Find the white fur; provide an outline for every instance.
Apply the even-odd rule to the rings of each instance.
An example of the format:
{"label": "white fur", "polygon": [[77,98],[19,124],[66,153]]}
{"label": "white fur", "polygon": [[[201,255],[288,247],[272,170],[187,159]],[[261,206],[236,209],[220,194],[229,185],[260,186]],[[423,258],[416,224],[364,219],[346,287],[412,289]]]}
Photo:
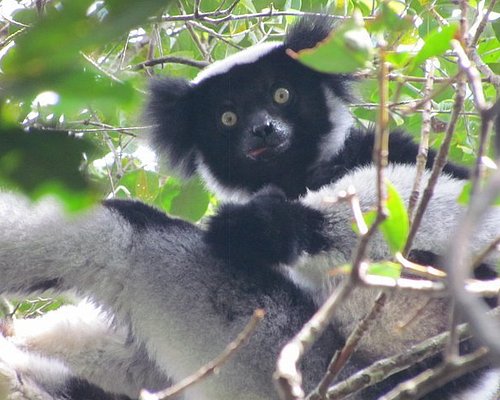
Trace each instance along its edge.
{"label": "white fur", "polygon": [[331,160],[344,146],[345,141],[353,124],[353,118],[345,102],[334,94],[334,92],[328,87],[324,86],[323,89],[327,107],[329,112],[329,120],[332,125],[332,130],[319,144],[320,153],[319,155],[318,162]]}
{"label": "white fur", "polygon": [[474,387],[466,390],[455,396],[453,396],[451,400],[498,400],[498,395],[500,395],[500,370],[496,369],[487,372],[482,380]]}
{"label": "white fur", "polygon": [[197,166],[197,170],[201,177],[205,185],[208,189],[214,193],[217,193],[217,197],[223,201],[228,202],[243,203],[248,201],[251,197],[251,193],[243,189],[237,189],[225,186],[220,182],[216,178],[212,173],[207,165],[203,160],[201,154],[198,154]]}
{"label": "white fur", "polygon": [[[168,384],[166,377],[156,377],[151,365],[144,357],[134,355],[137,351],[135,344],[129,340],[127,330],[112,323],[112,317],[87,300],[83,300],[76,305],[66,305],[37,318],[23,319],[16,319],[12,321],[11,329],[13,333],[8,339],[21,350],[59,361],[71,369],[72,373],[83,378],[109,392],[123,393],[133,398],[138,396],[146,381],[152,382],[149,389],[157,389]],[[144,373],[148,373],[153,379],[147,379],[135,371],[144,369]]]}
{"label": "white fur", "polygon": [[[331,215],[331,236],[335,244],[333,250],[316,258],[303,258],[299,266],[292,269],[293,280],[297,282],[304,280],[304,288],[313,287],[325,289],[320,297],[324,298],[331,290],[324,282],[325,270],[349,262],[357,241],[351,227],[352,221],[352,212],[347,204],[332,204],[327,200],[332,200],[341,192],[352,186],[356,191],[363,211],[374,209],[376,202],[376,178],[374,166],[367,166],[352,172],[333,184],[327,185],[315,192],[310,192],[300,200],[305,204]],[[463,207],[459,205],[457,199],[462,190],[464,182],[443,174],[439,180],[412,247],[443,255],[451,233],[457,224],[463,211]],[[385,170],[385,176],[396,188],[406,203],[411,193],[415,174],[415,167],[410,165],[392,165]],[[475,234],[472,246],[472,251],[477,252],[500,235],[500,211],[493,209],[483,223],[480,230]],[[389,249],[381,234],[376,234],[370,246],[370,256],[374,259],[382,259],[390,257]],[[423,181],[424,188],[431,173],[425,171]]]}
{"label": "white fur", "polygon": [[8,400],[53,400],[53,398],[49,393],[50,389],[56,389],[64,386],[64,382],[69,375],[69,370],[61,363],[52,359],[47,359],[36,354],[22,351],[4,337],[0,335],[0,398]]}
{"label": "white fur", "polygon": [[[84,293],[92,293],[93,301],[114,312],[113,317],[119,324],[111,325],[107,314],[87,304],[63,309],[40,319],[45,325],[35,326],[36,322],[20,321],[14,326],[17,335],[9,345],[31,352],[39,352],[62,360],[76,372],[97,382],[98,378],[77,363],[91,364],[97,360],[104,388],[110,388],[109,379],[120,373],[127,377],[126,368],[114,370],[113,360],[124,360],[127,368],[134,363],[126,358],[128,332],[143,342],[151,359],[155,360],[159,369],[176,380],[182,379],[213,358],[238,334],[248,319],[243,317],[229,323],[225,315],[213,308],[214,294],[229,283],[225,271],[202,244],[195,228],[187,233],[173,226],[165,230],[148,229],[139,233],[116,214],[104,208],[98,208],[83,216],[68,221],[57,209],[44,203],[33,209],[15,196],[0,196],[0,268],[3,278],[0,282],[0,288],[19,287],[32,277],[48,278],[57,274]],[[375,173],[374,167],[365,167],[350,173],[339,181],[307,194],[301,201],[308,206],[321,210],[330,216],[330,233],[335,246],[331,252],[315,257],[303,256],[298,266],[289,269],[292,279],[305,290],[314,294],[319,302],[335,287],[337,280],[327,278],[326,271],[339,264],[348,262],[357,240],[351,228],[351,212],[347,205],[331,205],[327,201],[350,186],[357,188],[363,210],[370,209],[376,202]],[[187,391],[185,399],[208,400],[244,399],[251,400],[274,398],[274,391],[267,385],[260,385],[263,376],[270,376],[273,366],[271,353],[279,348],[266,342],[273,337],[264,330],[228,364],[219,373]],[[395,296],[373,329],[376,334],[363,337],[359,352],[372,352],[378,357],[393,354],[444,329],[435,321],[442,321],[439,304],[431,308],[407,330],[394,330],[399,318],[403,318],[428,299],[411,296]],[[461,208],[455,201],[464,183],[443,175],[439,182],[415,244],[417,248],[440,253],[460,215]],[[356,290],[336,315],[333,323],[346,335],[372,303],[376,291]],[[413,167],[391,165],[386,171],[386,175],[406,200],[412,188]],[[474,249],[480,248],[499,233],[498,212],[483,223],[484,228],[475,236]],[[381,236],[376,236],[370,251],[372,258],[382,258],[390,254]],[[227,304],[246,303],[245,293],[233,293]],[[102,360],[84,352],[96,354],[104,348],[108,354]],[[491,390],[493,377],[484,382],[484,394]],[[56,362],[63,372],[50,375],[65,377],[66,366]],[[248,367],[257,361],[259,366],[266,365],[269,371]],[[82,314],[75,316],[71,311],[79,308]],[[84,340],[83,349],[78,349],[78,340]],[[462,398],[469,400],[478,399],[472,394]],[[379,342],[382,334],[388,341]],[[390,305],[395,303],[398,315]],[[117,384],[125,378],[117,378]]]}
{"label": "white fur", "polygon": [[281,42],[263,42],[255,45],[238,52],[223,59],[215,62],[203,69],[192,81],[196,85],[209,78],[226,73],[237,65],[249,64],[253,63],[282,44]]}
{"label": "white fur", "polygon": [[[123,348],[124,332],[129,332],[134,341],[144,345],[148,359],[156,363],[155,368],[177,381],[190,375],[203,365],[217,356],[237,335],[248,321],[251,311],[249,307],[250,293],[232,292],[231,283],[234,277],[210,253],[203,243],[200,230],[193,226],[187,228],[172,226],[162,230],[152,229],[137,231],[115,212],[103,207],[99,207],[75,218],[68,218],[45,203],[32,208],[16,196],[0,195],[0,292],[9,293],[57,276],[81,295],[88,295],[107,312],[112,312],[116,326],[111,329],[105,314],[95,327],[89,327],[85,315],[71,318],[71,307],[59,311],[62,320],[58,321],[47,315],[39,337],[28,333],[31,322],[19,323],[20,335],[18,345],[46,350],[88,376],[92,374],[82,366],[75,366],[78,362],[77,338],[85,341],[80,354],[91,350],[95,356],[103,346],[108,349],[99,368],[109,388],[114,373],[123,373],[122,381],[128,377],[129,368],[135,365],[133,348],[126,364],[115,371],[113,366]],[[187,390],[184,397],[188,400],[226,400],[238,398],[244,400],[270,399],[275,395],[271,380],[275,357],[281,337],[276,335],[276,328],[272,333],[262,329],[254,335],[249,345],[244,347],[218,373]],[[236,315],[230,320],[213,302],[228,301],[228,307],[236,307]],[[280,302],[269,304],[266,309],[287,320]],[[58,337],[57,327],[61,327],[63,335],[76,335],[77,326],[90,330],[74,337]],[[145,369],[141,378],[146,379],[152,371]],[[94,357],[89,355],[80,361],[84,364]],[[64,345],[74,356],[64,354]],[[113,358],[113,348],[117,349],[118,355]],[[138,359],[145,366],[148,360]],[[136,381],[137,386],[145,381]]]}

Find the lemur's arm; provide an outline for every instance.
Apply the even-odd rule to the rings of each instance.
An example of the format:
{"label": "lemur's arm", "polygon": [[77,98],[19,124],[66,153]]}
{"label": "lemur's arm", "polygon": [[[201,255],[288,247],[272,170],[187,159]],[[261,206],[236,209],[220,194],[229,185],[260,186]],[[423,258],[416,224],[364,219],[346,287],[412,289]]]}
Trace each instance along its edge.
{"label": "lemur's arm", "polygon": [[327,223],[325,215],[321,212],[303,205],[299,201],[288,201],[283,192],[276,188],[269,186],[256,194],[247,204],[234,204],[230,203],[222,205],[217,215],[211,218],[205,239],[214,253],[219,257],[250,267],[266,266],[283,263],[292,265],[302,253],[313,255],[330,247],[329,237],[324,233]]}

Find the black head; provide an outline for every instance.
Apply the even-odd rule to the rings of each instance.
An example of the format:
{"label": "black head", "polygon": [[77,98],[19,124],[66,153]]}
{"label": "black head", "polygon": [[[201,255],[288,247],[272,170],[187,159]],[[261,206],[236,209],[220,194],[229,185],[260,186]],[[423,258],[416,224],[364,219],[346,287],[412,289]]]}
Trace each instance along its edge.
{"label": "black head", "polygon": [[332,29],[328,18],[310,18],[302,20],[291,29],[283,43],[267,43],[254,46],[207,67],[191,82],[177,79],[165,78],[153,82],[147,113],[155,127],[152,133],[153,140],[162,154],[166,154],[171,166],[185,175],[190,175],[197,169],[212,188],[221,196],[243,193],[250,194],[269,184],[274,184],[286,192],[288,196],[295,197],[305,192],[305,177],[307,170],[322,158],[330,157],[338,151],[343,143],[352,120],[344,102],[347,96],[347,77],[315,72],[286,55],[286,48],[296,51],[313,46],[327,36]]}

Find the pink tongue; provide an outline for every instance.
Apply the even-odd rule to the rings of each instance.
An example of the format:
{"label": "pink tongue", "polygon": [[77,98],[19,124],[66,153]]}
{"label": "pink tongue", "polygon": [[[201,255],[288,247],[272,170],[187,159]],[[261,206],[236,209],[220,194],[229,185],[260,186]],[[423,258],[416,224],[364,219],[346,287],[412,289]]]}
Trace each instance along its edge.
{"label": "pink tongue", "polygon": [[258,148],[250,151],[248,154],[253,157],[257,157],[268,150],[268,147],[261,147],[263,148]]}

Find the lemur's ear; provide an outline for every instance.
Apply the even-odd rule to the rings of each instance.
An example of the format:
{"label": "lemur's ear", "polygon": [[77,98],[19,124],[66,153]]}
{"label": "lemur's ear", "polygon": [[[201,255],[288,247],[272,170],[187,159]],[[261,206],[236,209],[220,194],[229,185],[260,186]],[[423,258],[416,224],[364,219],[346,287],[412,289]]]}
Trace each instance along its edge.
{"label": "lemur's ear", "polygon": [[[313,48],[328,37],[337,26],[334,20],[328,13],[301,17],[287,32],[284,42],[284,48],[293,50],[295,53],[305,49]],[[322,74],[324,84],[331,89],[335,95],[347,102],[352,102],[356,99],[352,94],[351,83],[355,80],[352,75],[346,74],[326,74]]]}
{"label": "lemur's ear", "polygon": [[285,48],[298,52],[298,51],[315,47],[318,43],[326,39],[335,27],[334,21],[330,16],[326,15],[318,15],[302,17],[289,29],[285,37],[284,44]]}
{"label": "lemur's ear", "polygon": [[193,109],[192,98],[193,85],[188,81],[183,79],[163,77],[151,80],[149,91],[149,100],[146,106],[145,113],[146,120],[152,125],[150,132],[150,141],[160,157],[165,158],[169,166],[185,178],[191,176],[195,170],[195,144],[191,126],[192,115],[197,111]]}

